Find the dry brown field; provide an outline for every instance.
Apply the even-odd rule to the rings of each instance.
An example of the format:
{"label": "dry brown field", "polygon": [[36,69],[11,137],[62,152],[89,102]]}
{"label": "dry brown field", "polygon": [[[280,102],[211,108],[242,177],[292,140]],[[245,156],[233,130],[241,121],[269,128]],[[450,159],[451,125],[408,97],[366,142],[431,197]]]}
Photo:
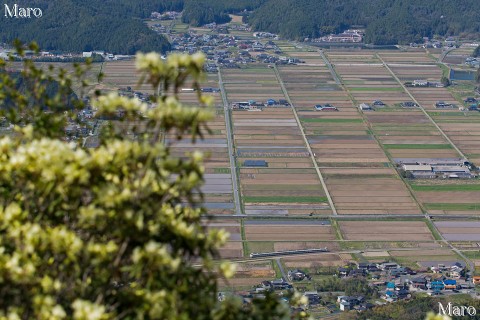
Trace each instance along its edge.
{"label": "dry brown field", "polygon": [[238,258],[243,257],[243,249],[241,231],[241,226],[239,220],[214,220],[210,221],[203,221],[202,224],[206,226],[207,230],[211,230],[222,229],[229,233],[229,237],[227,242],[224,246],[219,249],[220,256],[223,258]]}
{"label": "dry brown field", "polygon": [[358,103],[371,103],[375,100],[381,100],[388,105],[392,106],[403,101],[408,100],[408,96],[384,66],[380,64],[362,64],[336,63],[335,68],[336,72],[340,75],[347,88]]}
{"label": "dry brown field", "polygon": [[407,52],[398,50],[392,51],[383,50],[378,52],[378,54],[386,63],[393,64],[397,63],[408,64],[434,64],[437,62],[428,55],[424,49],[418,48],[420,49],[414,49]]}
{"label": "dry brown field", "polygon": [[375,51],[354,49],[350,50],[339,50],[331,49],[327,51],[327,55],[330,61],[335,64],[340,63],[380,63],[380,61],[377,57]]}
{"label": "dry brown field", "polygon": [[249,225],[245,226],[245,232],[246,240],[253,241],[307,241],[330,240],[334,240],[335,236],[331,226],[308,226],[291,224],[293,225],[279,225],[257,226]]}
{"label": "dry brown field", "polygon": [[279,67],[279,71],[291,98],[297,110],[304,111],[311,111],[314,105],[329,103],[339,108],[341,112],[354,108],[348,96],[335,82],[327,67],[325,66],[308,66],[300,65],[298,66],[285,66]]}
{"label": "dry brown field", "polygon": [[345,174],[326,175],[326,183],[332,197],[337,210],[339,214],[419,214],[420,210],[415,202],[410,195],[406,187],[403,183],[396,175],[394,169],[388,169],[391,174],[363,174],[362,169],[358,169],[356,176],[352,170],[344,173]]}
{"label": "dry brown field", "polygon": [[342,257],[336,254],[315,254],[313,255],[309,255],[293,257],[283,258],[284,263],[286,267],[291,268],[309,268],[317,266],[342,266],[353,260],[350,255],[345,255]]}
{"label": "dry brown field", "polygon": [[480,123],[476,120],[469,120],[469,123],[453,122],[448,122],[444,123],[440,122],[439,125],[442,129],[462,152],[466,154],[471,161],[478,165],[480,164]]}
{"label": "dry brown field", "polygon": [[[237,110],[232,113],[235,144],[237,152],[237,159],[241,166],[239,175],[243,199],[246,206],[246,212],[254,214],[268,214],[275,212],[294,214],[298,212],[303,215],[306,210],[312,210],[329,207],[321,200],[325,195],[302,137],[300,129],[291,107],[267,107],[261,111],[253,112]],[[263,67],[222,71],[229,101],[247,101],[253,99],[258,99],[264,101],[268,98],[285,99],[273,70]],[[263,160],[268,162],[268,168],[249,168],[242,165],[246,160]],[[295,204],[294,197],[299,197],[303,206],[299,207]],[[282,185],[282,190],[275,190],[271,187]],[[280,92],[280,95],[272,95],[272,92]]]}
{"label": "dry brown field", "polygon": [[433,240],[433,237],[426,224],[420,221],[339,221],[338,224],[345,240],[373,241],[418,241]]}
{"label": "dry brown field", "polygon": [[442,234],[444,238],[450,241],[480,241],[480,222],[476,221],[464,221],[460,220],[458,221],[439,221],[435,222],[435,225]]}

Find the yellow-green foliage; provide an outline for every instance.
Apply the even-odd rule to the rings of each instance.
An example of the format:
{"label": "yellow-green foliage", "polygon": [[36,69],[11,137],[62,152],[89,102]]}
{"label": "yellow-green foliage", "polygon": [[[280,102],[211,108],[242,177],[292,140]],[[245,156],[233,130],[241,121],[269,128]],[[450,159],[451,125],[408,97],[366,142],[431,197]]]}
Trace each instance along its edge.
{"label": "yellow-green foliage", "polygon": [[[289,318],[289,307],[270,296],[245,308],[237,299],[218,304],[216,281],[217,275],[232,276],[234,269],[227,263],[215,264],[218,249],[229,236],[223,231],[206,231],[199,221],[205,213],[199,188],[203,182],[203,154],[197,151],[182,159],[170,155],[170,148],[162,142],[165,134],[174,133],[178,138],[191,139],[201,137],[208,131],[207,121],[213,116],[208,107],[212,100],[199,94],[199,106],[195,108],[182,105],[175,94],[188,81],[196,87],[201,79],[204,60],[202,55],[172,55],[165,61],[157,54],[137,55],[137,66],[143,81],[150,83],[158,94],[153,100],[153,108],[137,100],[113,94],[95,97],[92,101],[100,116],[123,110],[126,118],[146,122],[146,129],[133,141],[108,131],[104,132],[100,147],[95,149],[84,149],[78,144],[60,140],[66,116],[74,116],[73,112],[61,110],[62,90],[54,97],[47,97],[41,92],[18,91],[8,73],[3,72],[0,90],[0,106],[8,99],[17,106],[3,113],[15,125],[16,134],[0,138],[0,319],[242,319]],[[26,62],[26,71],[22,74],[35,88],[42,88],[40,79],[48,79],[33,63]],[[72,83],[62,74],[58,79],[61,88]],[[78,66],[77,75],[82,76],[82,67]]]}

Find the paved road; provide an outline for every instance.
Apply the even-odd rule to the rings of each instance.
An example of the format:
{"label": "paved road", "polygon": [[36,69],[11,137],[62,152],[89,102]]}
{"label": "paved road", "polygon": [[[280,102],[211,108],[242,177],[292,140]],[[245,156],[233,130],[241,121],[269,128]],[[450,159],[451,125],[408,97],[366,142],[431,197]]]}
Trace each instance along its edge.
{"label": "paved road", "polygon": [[227,132],[227,140],[229,157],[231,174],[232,180],[233,194],[235,207],[235,211],[236,215],[242,215],[242,209],[240,199],[239,188],[236,168],[236,164],[234,152],[232,122],[231,124],[230,111],[231,113],[226,95],[222,77],[220,69],[218,69],[219,85],[221,93],[224,109],[224,113],[225,121]]}
{"label": "paved road", "polygon": [[[335,218],[340,220],[343,219],[365,219],[370,220],[390,218],[406,219],[415,218],[425,218],[425,214],[407,214],[403,215],[399,214],[392,214],[370,215],[325,215],[315,214],[314,219],[322,219]],[[224,219],[230,219],[247,218],[252,217],[252,215],[242,214],[234,214],[230,215],[218,214],[213,214],[209,217],[216,217]],[[452,219],[457,220],[468,219],[472,218],[472,215],[433,215],[437,218],[442,219]],[[289,219],[289,217],[277,215],[263,215],[260,217],[266,219],[270,218],[283,219]],[[299,218],[303,219],[308,218],[312,219],[311,215],[295,215],[294,219]]]}
{"label": "paved road", "polygon": [[288,281],[288,278],[286,273],[280,260],[280,258],[276,258],[275,261],[279,269],[283,279],[286,281]]}
{"label": "paved road", "polygon": [[319,50],[318,52],[324,61],[327,66],[337,85],[342,85],[342,83],[329,60],[324,54],[323,50]]}
{"label": "paved road", "polygon": [[385,67],[398,83],[401,85],[404,90],[410,97],[419,107],[420,109],[430,121],[434,124],[437,129],[443,136],[454,148],[463,158],[467,159],[467,158],[445,133],[431,117],[422,106],[409,91],[403,83],[390,68],[386,62],[382,59],[380,55],[377,54],[378,59],[380,60]]}
{"label": "paved road", "polygon": [[306,136],[302,125],[297,113],[296,109],[290,97],[282,79],[280,76],[277,66],[275,64],[274,68],[275,74],[283,92],[285,97],[290,104],[296,120],[305,144],[307,148],[317,174],[319,178],[327,198],[331,209],[334,215],[337,215],[337,211],[334,204],[321,172],[319,168],[313,152]]}

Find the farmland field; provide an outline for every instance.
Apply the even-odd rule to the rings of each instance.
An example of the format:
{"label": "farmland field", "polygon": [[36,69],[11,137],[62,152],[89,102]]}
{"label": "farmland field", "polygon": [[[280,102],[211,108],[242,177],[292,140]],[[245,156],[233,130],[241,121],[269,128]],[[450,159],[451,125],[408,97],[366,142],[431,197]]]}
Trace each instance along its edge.
{"label": "farmland field", "polygon": [[442,234],[445,239],[451,241],[480,241],[480,222],[476,221],[438,221],[434,223],[438,229]]}
{"label": "farmland field", "polygon": [[400,85],[395,80],[384,66],[380,64],[355,64],[353,65],[345,63],[341,64],[334,64],[336,72],[338,73],[347,89],[358,104],[363,103],[371,103],[375,100],[382,100],[386,105],[391,107],[403,101],[409,100],[408,96]]}
{"label": "farmland field", "polygon": [[424,221],[370,221],[366,220],[364,221],[339,221],[338,223],[344,239],[348,240],[371,241],[424,241],[433,240],[433,236]]}
{"label": "farmland field", "polygon": [[278,221],[274,220],[262,221],[253,220],[245,222],[245,232],[246,240],[251,241],[307,241],[330,240],[336,240],[332,226],[323,222],[316,221],[300,220],[293,221],[283,220]]}
{"label": "farmland field", "polygon": [[207,230],[222,229],[229,233],[229,237],[227,242],[224,246],[219,249],[219,253],[222,258],[239,258],[244,256],[241,232],[241,223],[237,220],[213,220],[211,221],[203,221],[203,225],[205,226]]}
{"label": "farmland field", "polygon": [[[270,214],[305,214],[317,210],[329,211],[327,200],[318,176],[313,167],[310,155],[302,137],[300,129],[291,107],[278,106],[264,108],[260,111],[255,112],[240,110],[234,110],[232,116],[237,162],[243,199],[246,213],[255,215]],[[229,103],[252,100],[265,101],[270,98],[277,100],[285,99],[273,69],[264,68],[250,68],[222,71],[222,76],[225,83],[225,89]],[[258,167],[246,165],[250,160],[264,161],[266,166]]]}

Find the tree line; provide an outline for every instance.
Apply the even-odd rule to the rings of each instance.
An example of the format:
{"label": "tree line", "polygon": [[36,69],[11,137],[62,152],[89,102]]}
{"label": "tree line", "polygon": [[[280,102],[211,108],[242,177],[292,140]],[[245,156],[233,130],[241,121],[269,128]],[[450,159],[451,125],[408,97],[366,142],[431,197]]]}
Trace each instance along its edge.
{"label": "tree line", "polygon": [[477,8],[478,4],[476,0],[455,1],[442,0],[438,1],[434,0],[417,1],[411,0],[373,0],[369,1],[347,0],[339,2],[334,0],[233,0],[218,1],[211,0],[184,0],[184,10],[183,21],[195,25],[200,25],[212,22],[223,23],[229,21],[228,13],[235,12],[254,11],[245,18],[255,30],[273,32],[290,39],[302,40],[307,37],[314,38],[356,27],[366,27],[365,42],[382,45],[399,44],[407,44],[411,42],[421,42],[423,37],[458,35],[474,36],[480,32],[480,12]]}
{"label": "tree line", "polygon": [[167,39],[151,30],[141,19],[148,18],[152,11],[181,10],[184,2],[175,0],[155,0],[135,1],[119,0],[114,3],[110,1],[85,0],[80,2],[71,0],[48,1],[44,0],[35,0],[33,1],[18,1],[18,6],[42,8],[43,16],[37,19],[10,19],[6,18],[0,19],[0,42],[10,43],[15,39],[29,42],[36,41],[43,50],[76,52],[96,50],[102,50],[119,54],[133,54],[138,51],[165,51],[171,48]]}

